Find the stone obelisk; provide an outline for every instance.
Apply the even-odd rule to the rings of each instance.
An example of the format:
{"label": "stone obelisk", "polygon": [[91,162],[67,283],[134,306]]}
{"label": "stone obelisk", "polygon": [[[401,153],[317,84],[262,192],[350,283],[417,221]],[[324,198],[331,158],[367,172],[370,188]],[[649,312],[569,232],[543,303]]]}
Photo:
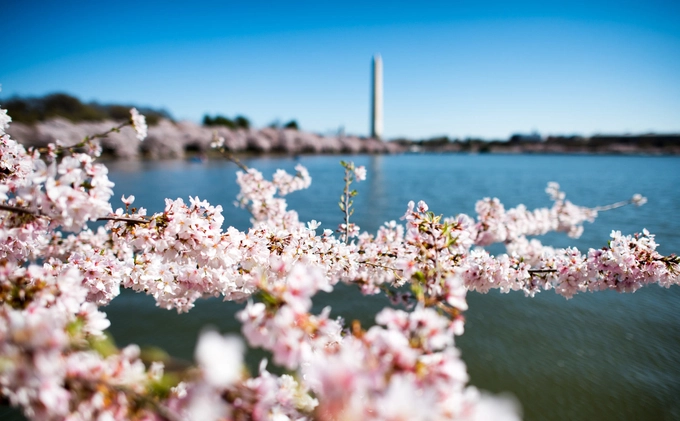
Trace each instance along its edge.
{"label": "stone obelisk", "polygon": [[371,137],[379,139],[382,138],[383,132],[383,99],[382,64],[382,60],[380,55],[376,54],[373,58],[372,68],[373,72],[372,77],[372,91],[371,124]]}

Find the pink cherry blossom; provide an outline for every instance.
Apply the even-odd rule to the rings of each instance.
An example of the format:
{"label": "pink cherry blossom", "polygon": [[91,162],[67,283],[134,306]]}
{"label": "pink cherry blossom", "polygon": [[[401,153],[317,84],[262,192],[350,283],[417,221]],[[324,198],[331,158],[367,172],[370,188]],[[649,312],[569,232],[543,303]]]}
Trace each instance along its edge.
{"label": "pink cherry blossom", "polygon": [[[467,291],[522,291],[529,296],[548,289],[569,298],[575,294],[603,290],[631,292],[652,283],[667,287],[678,285],[680,258],[658,254],[655,237],[647,231],[629,236],[613,230],[607,247],[582,252],[574,248],[552,248],[528,237],[556,231],[575,237],[603,211],[631,203],[640,206],[646,200],[638,194],[630,200],[596,208],[573,205],[555,182],[547,187],[553,207],[530,210],[522,205],[507,210],[497,198],[486,198],[476,203],[476,218],[464,214],[446,218],[431,211],[424,201],[408,203],[402,225],[389,220],[375,234],[364,232],[350,220],[353,191],[350,183],[366,179],[366,168],[345,162],[345,188],[339,204],[345,218],[335,237],[330,229],[318,235],[319,221],[300,222],[296,212],[288,209],[284,196],[310,186],[311,178],[304,166],[296,165],[294,175],[279,169],[270,180],[253,168],[236,173],[240,191],[236,203],[251,212],[253,226],[245,232],[225,225],[222,209],[196,197],[167,199],[163,211],[148,216],[145,209],[130,209],[135,197],[121,197],[126,209],[111,209],[112,186],[105,166],[95,162],[97,147],[89,147],[90,154],[77,153],[60,143],[29,152],[3,132],[10,120],[3,109],[0,118],[0,396],[34,420],[136,419],[140,420],[211,419],[297,420],[370,419],[380,420],[425,419],[518,419],[518,408],[511,400],[487,396],[468,384],[469,378],[455,339],[464,332]],[[213,297],[245,303],[237,318],[247,345],[271,352],[273,363],[288,370],[288,374],[274,375],[262,363],[256,376],[243,371],[243,342],[208,330],[200,335],[195,353],[196,367],[166,376],[163,362],[142,362],[138,345],[117,349],[105,336],[110,322],[100,309],[119,296],[122,287],[152,296],[160,307],[186,313],[199,299]],[[313,313],[313,297],[320,291],[332,291],[340,281],[366,294],[385,294],[401,309],[385,308],[378,312],[375,325],[367,329],[334,316],[330,307]],[[141,141],[146,134],[145,119],[133,108],[130,120]],[[508,253],[494,256],[481,247],[501,241]],[[91,231],[87,222],[104,218],[106,225]],[[410,403],[416,395],[420,405]]]}

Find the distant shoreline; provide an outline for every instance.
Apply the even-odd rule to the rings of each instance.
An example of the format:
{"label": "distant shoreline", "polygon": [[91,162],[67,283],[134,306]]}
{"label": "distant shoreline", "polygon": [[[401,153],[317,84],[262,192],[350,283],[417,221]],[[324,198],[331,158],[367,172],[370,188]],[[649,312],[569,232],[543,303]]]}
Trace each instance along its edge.
{"label": "distant shoreline", "polygon": [[595,155],[599,154],[616,155],[680,155],[680,135],[643,135],[641,136],[596,136],[589,138],[575,138],[554,137],[539,141],[488,141],[478,140],[439,142],[421,141],[417,142],[403,143],[410,152],[450,152],[520,154],[582,154]]}
{"label": "distant shoreline", "polygon": [[[125,159],[182,159],[204,156],[218,157],[211,152],[210,144],[216,136],[223,137],[225,148],[238,157],[265,156],[286,156],[358,154],[429,153],[549,154],[666,155],[680,155],[680,134],[610,135],[601,135],[588,138],[572,136],[568,137],[555,136],[544,139],[527,140],[514,137],[507,141],[487,141],[479,139],[453,140],[444,137],[417,141],[402,139],[389,141],[348,135],[325,136],[288,128],[232,129],[221,126],[205,127],[192,122],[175,122],[162,118],[158,123],[149,127],[149,134],[146,140],[139,143],[132,128],[124,128],[118,133],[113,133],[101,141],[104,160]],[[24,145],[40,147],[58,139],[65,144],[75,144],[88,135],[104,132],[118,123],[112,120],[74,123],[61,117],[32,124],[12,122],[7,132]]]}

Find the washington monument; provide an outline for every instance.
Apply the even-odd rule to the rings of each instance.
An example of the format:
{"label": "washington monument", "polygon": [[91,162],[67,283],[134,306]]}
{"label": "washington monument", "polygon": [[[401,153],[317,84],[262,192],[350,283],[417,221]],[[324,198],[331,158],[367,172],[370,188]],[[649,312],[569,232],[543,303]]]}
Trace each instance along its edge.
{"label": "washington monument", "polygon": [[373,58],[372,67],[372,93],[371,116],[371,137],[381,139],[383,134],[383,93],[382,70],[382,60],[380,55],[376,54]]}

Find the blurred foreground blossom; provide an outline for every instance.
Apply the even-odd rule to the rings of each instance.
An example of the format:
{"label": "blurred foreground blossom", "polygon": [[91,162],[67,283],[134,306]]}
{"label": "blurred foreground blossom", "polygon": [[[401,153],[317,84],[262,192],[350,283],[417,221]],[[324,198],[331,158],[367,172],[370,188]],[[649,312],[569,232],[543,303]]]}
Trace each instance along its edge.
{"label": "blurred foreground blossom", "polygon": [[225,138],[222,136],[218,135],[218,131],[213,131],[212,138],[210,145],[211,148],[218,149],[224,147],[225,143]]}
{"label": "blurred foreground blossom", "polygon": [[367,173],[366,172],[366,168],[363,166],[356,166],[354,170],[356,181],[365,181]]}
{"label": "blurred foreground blossom", "polygon": [[200,336],[195,353],[196,360],[204,371],[205,378],[208,383],[217,387],[225,387],[230,385],[239,379],[242,366],[243,344],[241,340],[234,336],[227,336],[225,337],[214,331],[206,331]]}
{"label": "blurred foreground blossom", "polygon": [[634,194],[631,200],[631,203],[637,206],[640,206],[646,203],[647,203],[647,198],[639,194]]}
{"label": "blurred foreground blossom", "polygon": [[8,127],[9,127],[9,123],[11,122],[11,117],[7,114],[7,110],[1,109],[0,110],[0,129],[4,129]]}
{"label": "blurred foreground blossom", "polygon": [[136,133],[136,137],[142,142],[147,136],[148,127],[147,126],[145,117],[141,114],[140,114],[136,108],[131,108],[130,110],[131,118],[131,122],[134,129]]}

